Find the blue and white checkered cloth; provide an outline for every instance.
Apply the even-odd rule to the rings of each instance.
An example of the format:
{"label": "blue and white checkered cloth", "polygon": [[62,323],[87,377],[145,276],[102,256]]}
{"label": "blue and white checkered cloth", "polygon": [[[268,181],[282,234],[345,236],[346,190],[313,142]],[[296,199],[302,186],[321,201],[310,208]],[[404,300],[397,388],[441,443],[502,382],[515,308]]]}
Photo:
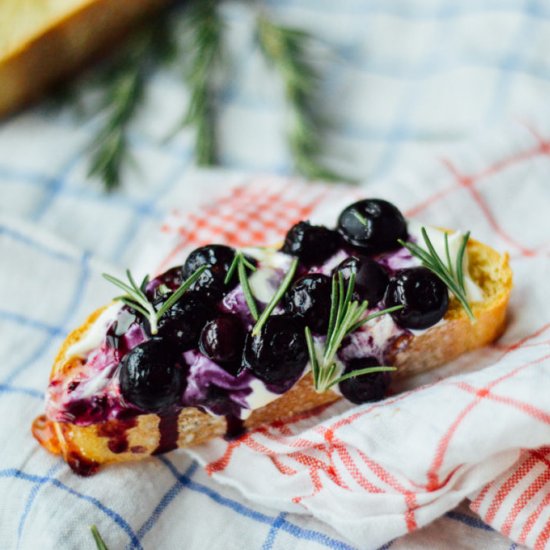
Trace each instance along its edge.
{"label": "blue and white checkered cloth", "polygon": [[[129,168],[122,190],[105,196],[99,182],[86,179],[87,160],[83,150],[99,120],[82,123],[68,109],[54,115],[40,107],[0,124],[0,503],[0,549],[94,548],[88,525],[96,523],[111,548],[233,549],[352,548],[342,537],[311,517],[273,512],[249,503],[230,488],[215,484],[182,452],[128,468],[114,468],[88,480],[75,477],[62,462],[37,447],[28,430],[33,417],[40,413],[51,362],[65,334],[112,294],[98,273],[133,265],[149,236],[171,206],[200,204],[220,184],[220,174],[198,171],[192,165],[192,135],[184,132],[167,144],[162,142],[188,99],[175,72],[156,75],[144,114],[132,129],[131,140],[138,169]],[[310,30],[318,38],[319,63],[326,78],[318,90],[325,114],[335,122],[326,139],[326,164],[364,182],[398,175],[401,179],[422,171],[422,160],[445,146],[505,119],[536,118],[546,100],[550,78],[550,7],[542,1],[474,0],[400,0],[390,3],[380,0],[271,0],[264,3],[276,18]],[[218,91],[220,110],[219,147],[222,162],[227,169],[289,173],[291,164],[284,140],[284,102],[280,86],[255,47],[251,12],[244,4],[224,4],[234,65],[231,81]],[[385,546],[395,548],[516,548],[462,506],[425,529]],[[238,177],[226,171],[221,176],[228,183]],[[499,146],[509,147],[504,136]]]}

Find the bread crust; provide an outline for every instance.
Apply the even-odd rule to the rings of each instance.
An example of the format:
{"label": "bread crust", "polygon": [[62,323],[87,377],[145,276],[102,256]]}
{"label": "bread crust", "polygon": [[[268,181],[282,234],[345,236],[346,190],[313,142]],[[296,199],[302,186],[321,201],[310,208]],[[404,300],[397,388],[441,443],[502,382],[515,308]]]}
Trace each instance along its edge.
{"label": "bread crust", "polygon": [[[112,44],[132,25],[145,15],[168,4],[170,0],[81,0],[63,14],[49,19],[26,36],[10,40],[9,28],[4,29],[6,34],[0,46],[0,117],[11,112],[40,97],[48,87],[63,77],[73,72],[86,61]],[[17,30],[17,19],[12,26]]]}
{"label": "bread crust", "polygon": [[[472,305],[477,321],[472,324],[458,303],[453,299],[444,321],[417,336],[402,339],[396,342],[390,357],[397,369],[395,377],[402,378],[438,367],[464,353],[481,347],[495,340],[504,331],[507,305],[512,287],[512,277],[507,254],[501,255],[485,245],[472,240],[468,243],[468,251],[471,262],[470,274],[485,292],[485,300]],[[47,422],[42,416],[37,421],[39,428],[33,428],[36,437],[49,451],[59,453],[80,473],[88,473],[86,468],[79,467],[84,460],[94,472],[99,464],[138,460],[162,450],[160,423],[164,421],[156,414],[142,414],[132,421],[111,421],[84,427],[68,423]],[[340,395],[332,391],[319,394],[314,390],[312,377],[309,372],[294,387],[274,401],[254,411],[244,423],[245,428],[254,429],[264,424],[285,420],[338,400]],[[193,407],[185,408],[171,420],[177,431],[172,448],[196,445],[226,433],[227,427],[225,418],[212,416]],[[101,308],[91,315],[83,325],[71,333],[63,344],[52,369],[52,377],[73,367],[65,359],[66,350],[80,338],[101,312]],[[124,449],[113,449],[110,433],[125,433],[126,444]]]}

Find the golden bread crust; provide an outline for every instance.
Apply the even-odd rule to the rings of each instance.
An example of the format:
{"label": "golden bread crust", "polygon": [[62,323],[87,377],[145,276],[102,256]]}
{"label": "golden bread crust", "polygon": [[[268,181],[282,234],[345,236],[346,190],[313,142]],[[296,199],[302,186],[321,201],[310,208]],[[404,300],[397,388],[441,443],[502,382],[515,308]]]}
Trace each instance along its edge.
{"label": "golden bread crust", "polygon": [[[42,95],[48,86],[74,71],[84,62],[101,51],[105,51],[107,45],[112,44],[133,24],[146,14],[168,3],[169,0],[134,0],[130,1],[110,0],[87,0],[79,2],[75,0],[73,7],[59,13],[45,14],[43,21],[39,16],[46,8],[43,2],[35,1],[36,8],[28,13],[15,7],[12,14],[4,14],[7,19],[3,24],[4,35],[0,42],[0,116],[15,110]],[[37,18],[36,24],[31,24],[24,36],[12,35],[24,24],[16,19],[23,13]],[[7,4],[3,9],[8,10]]]}
{"label": "golden bread crust", "polygon": [[[457,302],[453,298],[444,323],[436,325],[418,336],[401,339],[395,346],[391,357],[397,369],[395,376],[401,378],[437,367],[468,351],[479,348],[495,340],[504,330],[507,306],[512,286],[512,277],[507,254],[501,255],[485,245],[472,240],[468,244],[471,277],[481,286],[485,296],[484,301],[472,305],[477,321],[473,325]],[[126,421],[112,421],[86,427],[52,422],[57,438],[57,442],[40,441],[49,451],[61,453],[68,462],[88,461],[93,465],[141,459],[160,451],[164,451],[159,427],[163,419],[153,414],[139,415],[131,424]],[[307,374],[293,388],[271,403],[254,411],[244,423],[246,428],[253,429],[263,424],[284,420],[335,401],[341,397],[337,393],[330,391],[320,394],[314,391],[311,374]],[[176,434],[171,448],[195,445],[224,434],[227,428],[226,421],[223,417],[215,417],[190,407],[182,410],[172,421]],[[77,341],[103,310],[99,310],[90,316],[84,325],[71,333],[63,344],[52,370],[52,377],[72,367],[65,362],[65,354],[70,345]],[[121,433],[125,433],[124,449],[113,447],[113,432],[119,439]],[[36,422],[45,423],[43,416]],[[41,439],[35,427],[35,437]]]}

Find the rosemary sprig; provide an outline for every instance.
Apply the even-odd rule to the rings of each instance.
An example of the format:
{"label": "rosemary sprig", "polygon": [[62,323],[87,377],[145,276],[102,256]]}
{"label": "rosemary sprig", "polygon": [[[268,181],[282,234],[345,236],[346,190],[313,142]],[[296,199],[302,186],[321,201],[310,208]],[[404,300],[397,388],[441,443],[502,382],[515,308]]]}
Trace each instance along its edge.
{"label": "rosemary sprig", "polygon": [[190,3],[186,19],[189,49],[186,53],[188,64],[185,76],[191,91],[191,98],[183,122],[184,126],[188,125],[194,127],[196,131],[195,146],[196,160],[199,165],[213,165],[216,161],[215,133],[214,124],[214,101],[213,76],[221,56],[222,37],[224,26],[218,11],[219,0],[201,0]]}
{"label": "rosemary sprig", "polygon": [[242,288],[244,296],[251,314],[254,320],[257,321],[259,315],[255,299],[250,286],[246,269],[253,271],[256,271],[256,267],[248,260],[242,251],[237,251],[224,280],[224,284],[228,284],[237,270],[240,285]]}
{"label": "rosemary sprig", "polygon": [[282,77],[291,121],[288,133],[290,151],[297,171],[308,178],[343,181],[344,178],[323,167],[316,161],[321,151],[321,142],[320,137],[323,125],[322,121],[315,111],[312,104],[314,91],[318,88],[319,78],[307,56],[307,44],[311,38],[306,32],[274,23],[263,14],[258,17],[257,34],[260,47],[266,57],[274,66]]}
{"label": "rosemary sprig", "polygon": [[252,336],[257,336],[273,311],[289,287],[294,277],[298,264],[298,258],[294,258],[289,268],[277,290],[258,319],[252,330]]}
{"label": "rosemary sprig", "polygon": [[149,322],[152,335],[158,334],[158,322],[162,317],[200,277],[207,268],[207,266],[201,266],[174,291],[157,311],[154,306],[148,299],[145,293],[145,289],[149,281],[149,277],[147,275],[138,287],[130,271],[126,269],[126,274],[129,282],[127,283],[106,273],[102,274],[105,279],[127,293],[116,298],[129,307],[142,314]]}
{"label": "rosemary sprig", "polygon": [[128,143],[128,128],[142,104],[147,81],[153,68],[157,68],[174,58],[175,47],[166,12],[162,14],[135,33],[123,52],[104,74],[101,82],[105,88],[100,110],[104,112],[105,120],[90,145],[91,153],[89,177],[97,176],[102,180],[107,190],[112,190],[120,185],[122,168],[131,158]]}
{"label": "rosemary sprig", "polygon": [[90,527],[92,535],[96,544],[97,550],[108,550],[108,548],[97,528],[94,524]]}
{"label": "rosemary sprig", "polygon": [[456,262],[454,266],[450,256],[448,238],[448,234],[444,233],[446,264],[436,251],[427,233],[425,227],[421,227],[421,233],[428,250],[425,250],[415,243],[407,242],[399,239],[398,242],[405,247],[415,256],[447,286],[462,306],[472,323],[476,323],[476,319],[468,302],[464,281],[463,262],[467,244],[470,236],[470,231],[464,235],[457,255]]}
{"label": "rosemary sprig", "polygon": [[367,219],[359,212],[355,210],[354,209],[353,214],[354,216],[361,224],[366,226],[368,223]]}
{"label": "rosemary sprig", "polygon": [[144,86],[143,76],[141,72],[133,67],[125,67],[112,82],[106,91],[104,108],[107,112],[107,116],[103,126],[95,137],[91,145],[92,153],[88,175],[90,177],[99,177],[103,182],[108,192],[119,186],[121,175],[121,167],[129,158],[127,139],[127,126],[133,117],[142,99]]}
{"label": "rosemary sprig", "polygon": [[377,372],[396,370],[394,367],[382,366],[359,369],[344,375],[339,375],[339,370],[335,358],[344,338],[372,319],[392,312],[402,308],[402,306],[397,306],[373,313],[363,317],[368,307],[368,302],[364,301],[360,303],[352,300],[355,283],[355,274],[350,275],[346,288],[342,274],[338,273],[337,277],[333,275],[331,295],[331,307],[329,321],[329,326],[321,358],[316,350],[311,331],[308,326],[304,329],[310,360],[315,390],[319,393],[324,392],[342,381],[352,377]]}

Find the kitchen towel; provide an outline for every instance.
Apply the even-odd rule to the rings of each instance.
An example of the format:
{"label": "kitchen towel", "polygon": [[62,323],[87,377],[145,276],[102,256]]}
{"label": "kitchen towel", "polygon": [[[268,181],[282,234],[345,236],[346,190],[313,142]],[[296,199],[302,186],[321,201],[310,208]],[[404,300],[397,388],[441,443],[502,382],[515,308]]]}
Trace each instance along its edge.
{"label": "kitchen towel", "polygon": [[[405,215],[422,223],[470,230],[477,238],[510,255],[516,285],[512,295],[508,328],[499,342],[396,389],[394,395],[379,404],[351,407],[341,402],[321,415],[260,430],[230,444],[220,439],[192,452],[202,469],[182,451],[141,463],[106,468],[92,478],[77,478],[62,461],[39,448],[30,435],[31,419],[40,412],[51,360],[65,333],[113,295],[113,289],[99,275],[114,268],[31,224],[4,216],[0,225],[0,252],[2,259],[0,302],[2,377],[0,388],[1,485],[0,548],[80,548],[90,544],[89,525],[96,522],[113,548],[178,548],[183,539],[187,548],[253,548],[371,548],[391,544],[394,548],[420,546],[507,547],[494,529],[519,542],[538,548],[548,547],[550,473],[547,448],[550,438],[548,392],[550,362],[548,298],[550,175],[550,130],[542,125],[514,124],[455,148],[443,156],[418,158],[418,162],[368,186],[368,196],[380,196],[397,203]],[[222,171],[205,176],[189,175],[186,184],[201,191],[193,202],[172,201],[176,208],[146,236],[132,266],[138,275],[181,262],[190,248],[211,241],[241,245],[279,242],[291,223],[303,218],[330,223],[344,205],[366,194],[365,189],[324,185],[283,178],[229,174]],[[413,532],[441,515],[450,528],[432,527]],[[458,504],[467,497],[482,521]]]}
{"label": "kitchen towel", "polygon": [[[99,273],[143,266],[139,259],[148,242],[160,247],[179,242],[154,234],[170,207],[189,213],[252,180],[237,173],[196,171],[192,167],[192,132],[183,132],[168,144],[164,140],[189,100],[178,71],[162,71],[153,79],[143,114],[130,129],[129,139],[138,169],[125,171],[123,190],[106,195],[97,181],[87,179],[88,160],[84,152],[102,116],[83,123],[69,108],[53,113],[41,107],[11,118],[0,125],[0,475],[0,548],[94,548],[88,525],[96,523],[111,548],[276,549],[362,548],[372,542],[368,537],[358,545],[311,514],[277,510],[251,501],[234,489],[213,479],[180,451],[142,464],[106,470],[91,479],[76,478],[61,462],[38,448],[29,433],[30,421],[40,413],[50,365],[65,334],[113,294]],[[318,90],[322,109],[333,124],[328,131],[323,162],[364,183],[361,193],[386,196],[421,222],[475,230],[476,237],[511,253],[516,285],[512,298],[510,324],[498,348],[485,350],[437,372],[443,376],[491,365],[511,346],[525,350],[544,345],[546,316],[542,288],[530,285],[548,269],[548,127],[547,123],[549,8],[541,1],[524,2],[400,0],[391,3],[374,0],[271,0],[264,3],[276,19],[310,29],[322,51],[317,60],[325,77]],[[235,61],[232,79],[218,91],[220,161],[228,168],[287,173],[292,163],[283,138],[285,127],[284,93],[275,74],[264,65],[254,40],[253,13],[240,3],[227,2],[223,8]],[[385,544],[383,548],[518,548],[505,535],[534,544],[544,529],[547,488],[544,447],[537,450],[522,450],[518,464],[428,526]],[[502,120],[532,120],[531,127],[510,123],[474,137],[479,129],[500,124]],[[267,230],[262,221],[262,236],[279,239],[285,224]],[[467,137],[465,148],[449,149],[448,144]],[[465,423],[449,441],[458,442]],[[219,449],[209,462],[217,460],[226,449]],[[148,250],[143,257],[158,258]],[[490,420],[501,423],[500,413]]]}
{"label": "kitchen towel", "polygon": [[[460,359],[456,370],[477,371],[442,379],[438,370],[423,378],[435,380],[409,392],[398,393],[381,403],[354,406],[338,403],[319,415],[262,429],[232,443],[219,439],[190,452],[219,481],[235,487],[249,499],[278,510],[309,513],[327,523],[359,547],[374,548],[430,522],[468,497],[474,499],[473,508],[489,523],[517,541],[538,548],[546,548],[550,537],[550,447],[550,409],[545,388],[550,382],[549,316],[545,306],[549,298],[549,223],[544,216],[550,205],[550,187],[535,171],[546,162],[548,143],[531,129],[533,144],[505,158],[486,159],[481,170],[463,158],[441,158],[437,162],[445,174],[409,174],[370,188],[369,193],[396,201],[408,216],[431,224],[469,229],[478,238],[511,253],[517,284],[514,294],[521,297],[521,309],[512,308],[510,325],[499,343]],[[334,225],[341,209],[362,194],[355,188],[331,187],[263,177],[243,183],[195,212],[174,211],[141,263],[161,270],[183,262],[190,249],[208,242],[222,242],[236,246],[279,242],[291,224],[302,219]],[[517,179],[521,165],[528,166],[529,177]],[[525,219],[525,215],[538,222],[535,230]]]}

